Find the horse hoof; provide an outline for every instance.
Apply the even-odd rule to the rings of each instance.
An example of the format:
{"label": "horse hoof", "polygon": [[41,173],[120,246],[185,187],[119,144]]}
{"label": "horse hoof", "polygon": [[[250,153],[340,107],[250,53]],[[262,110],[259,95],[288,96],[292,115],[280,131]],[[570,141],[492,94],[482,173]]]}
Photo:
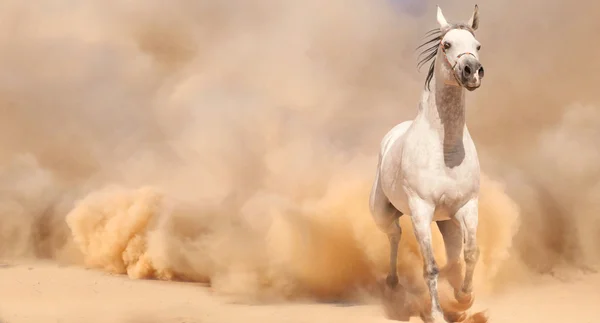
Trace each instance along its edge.
{"label": "horse hoof", "polygon": [[469,318],[469,323],[487,323],[489,320],[489,311],[485,310],[474,314]]}
{"label": "horse hoof", "polygon": [[462,322],[466,320],[468,316],[467,315],[465,312],[455,312],[451,313],[447,313],[446,316],[446,320],[449,322]]}
{"label": "horse hoof", "polygon": [[472,295],[472,293],[466,293],[459,290],[457,291],[455,291],[455,299],[462,305],[468,305],[469,308],[474,302],[474,299]]}
{"label": "horse hoof", "polygon": [[392,289],[395,289],[397,286],[399,281],[397,276],[388,275],[386,278],[386,285]]}

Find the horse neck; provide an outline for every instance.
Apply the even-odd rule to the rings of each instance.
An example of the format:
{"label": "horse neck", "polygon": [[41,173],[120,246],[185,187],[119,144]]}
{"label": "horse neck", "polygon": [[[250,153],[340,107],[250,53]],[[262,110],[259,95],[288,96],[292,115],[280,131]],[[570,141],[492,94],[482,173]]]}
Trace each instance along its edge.
{"label": "horse neck", "polygon": [[451,168],[461,163],[464,156],[463,138],[465,127],[465,90],[461,87],[457,85],[447,66],[438,59],[437,67],[435,68],[439,70],[435,73],[431,83],[432,87],[425,104],[424,115],[434,130],[438,133],[443,146],[445,163]]}

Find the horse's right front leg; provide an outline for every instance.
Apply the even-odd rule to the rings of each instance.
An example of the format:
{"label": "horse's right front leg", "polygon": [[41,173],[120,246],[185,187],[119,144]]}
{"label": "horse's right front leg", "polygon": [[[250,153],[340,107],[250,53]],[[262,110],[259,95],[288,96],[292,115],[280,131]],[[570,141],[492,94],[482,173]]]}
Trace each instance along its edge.
{"label": "horse's right front leg", "polygon": [[437,283],[439,273],[439,269],[434,257],[432,242],[432,238],[431,225],[433,218],[435,207],[423,200],[417,197],[409,199],[409,205],[411,212],[411,219],[415,235],[420,248],[424,263],[424,276],[429,290],[431,301],[431,312],[426,314],[424,318],[425,322],[445,322],[443,313],[439,301]]}

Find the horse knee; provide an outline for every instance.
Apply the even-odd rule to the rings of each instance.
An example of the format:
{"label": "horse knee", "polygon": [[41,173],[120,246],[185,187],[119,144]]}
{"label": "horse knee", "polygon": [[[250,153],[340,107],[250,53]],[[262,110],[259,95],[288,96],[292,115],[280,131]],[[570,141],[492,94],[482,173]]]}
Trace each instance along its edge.
{"label": "horse knee", "polygon": [[436,262],[434,260],[432,263],[425,266],[424,268],[424,272],[423,274],[425,279],[429,281],[435,280],[438,278],[440,270]]}
{"label": "horse knee", "polygon": [[472,245],[474,246],[465,246],[464,256],[466,264],[473,264],[477,262],[479,257],[480,253],[479,247],[476,245]]}

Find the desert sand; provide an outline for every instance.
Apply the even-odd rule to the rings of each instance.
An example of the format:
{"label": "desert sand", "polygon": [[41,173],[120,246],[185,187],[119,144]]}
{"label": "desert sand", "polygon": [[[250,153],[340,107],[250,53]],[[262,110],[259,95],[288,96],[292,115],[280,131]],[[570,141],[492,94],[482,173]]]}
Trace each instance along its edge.
{"label": "desert sand", "polygon": [[[237,304],[226,297],[212,295],[210,288],[199,284],[132,280],[127,278],[79,268],[61,267],[51,264],[37,263],[2,266],[0,278],[2,289],[0,296],[0,310],[5,323],[57,322],[66,323],[88,322],[92,323],[117,322],[146,323],[247,322],[347,322],[351,323],[368,322],[391,322],[384,317],[380,306],[373,304],[336,304],[298,303],[251,305]],[[502,294],[480,299],[473,305],[475,310],[489,309],[490,322],[504,323],[519,322],[535,322],[554,323],[575,322],[590,323],[595,322],[599,315],[600,291],[600,275],[596,274],[571,276],[570,281],[551,280],[538,286],[518,288]],[[417,317],[410,322],[421,322]]]}

